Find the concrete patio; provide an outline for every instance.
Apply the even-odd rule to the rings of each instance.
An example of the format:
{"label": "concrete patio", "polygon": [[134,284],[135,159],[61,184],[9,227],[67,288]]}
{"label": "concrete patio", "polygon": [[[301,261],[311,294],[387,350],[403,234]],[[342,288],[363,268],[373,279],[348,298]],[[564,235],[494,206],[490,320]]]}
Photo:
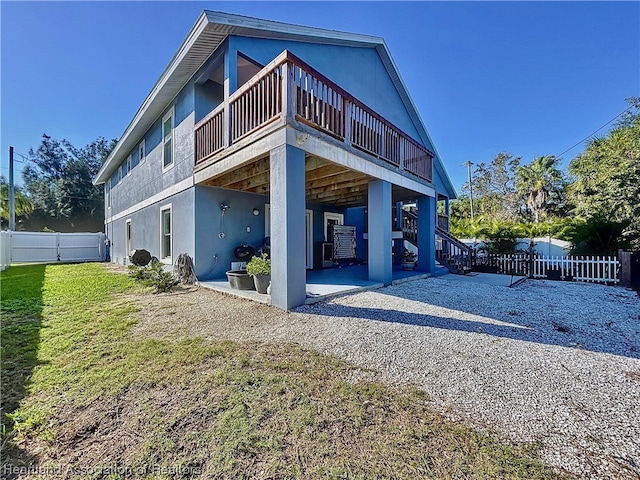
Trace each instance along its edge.
{"label": "concrete patio", "polygon": [[[342,267],[312,270],[307,271],[306,286],[306,304],[311,304],[336,295],[380,288],[384,286],[384,283],[368,280],[368,270],[366,265],[351,265]],[[254,290],[244,290],[232,289],[226,278],[200,282],[201,286],[223,293],[252,300],[264,304],[270,304],[270,295],[261,294]],[[429,274],[415,271],[405,271],[395,266],[392,273],[392,284],[396,284],[429,277]],[[435,277],[450,273],[446,269],[437,266]]]}

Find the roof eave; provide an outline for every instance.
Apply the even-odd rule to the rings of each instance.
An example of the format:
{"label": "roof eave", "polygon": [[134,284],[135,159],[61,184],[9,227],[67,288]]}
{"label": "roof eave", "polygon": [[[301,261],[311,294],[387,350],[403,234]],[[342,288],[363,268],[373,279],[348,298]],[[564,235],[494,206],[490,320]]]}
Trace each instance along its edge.
{"label": "roof eave", "polygon": [[[187,36],[141,105],[114,148],[93,180],[93,184],[97,185],[105,183],[109,178],[114,170],[113,165],[115,159],[127,154],[121,152],[124,147],[129,146],[126,141],[134,131],[136,127],[149,111],[149,108],[175,71],[191,49],[207,26],[209,22],[205,11],[203,11]],[[173,96],[179,92],[183,85],[182,85]]]}

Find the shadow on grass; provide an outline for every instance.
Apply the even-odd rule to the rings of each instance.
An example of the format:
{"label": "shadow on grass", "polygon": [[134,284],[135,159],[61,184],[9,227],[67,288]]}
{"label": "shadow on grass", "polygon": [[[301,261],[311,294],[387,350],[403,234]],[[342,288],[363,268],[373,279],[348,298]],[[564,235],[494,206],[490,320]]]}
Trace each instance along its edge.
{"label": "shadow on grass", "polygon": [[20,459],[26,463],[30,461],[12,448],[12,439],[15,433],[13,429],[14,424],[9,415],[19,407],[21,401],[27,394],[27,388],[32,371],[38,364],[37,356],[42,324],[43,298],[43,291],[46,265],[29,265],[27,266],[11,267],[3,272],[0,284],[0,310],[2,317],[1,334],[1,404],[0,408],[2,429],[2,463],[6,464],[7,456],[10,452],[13,460]]}

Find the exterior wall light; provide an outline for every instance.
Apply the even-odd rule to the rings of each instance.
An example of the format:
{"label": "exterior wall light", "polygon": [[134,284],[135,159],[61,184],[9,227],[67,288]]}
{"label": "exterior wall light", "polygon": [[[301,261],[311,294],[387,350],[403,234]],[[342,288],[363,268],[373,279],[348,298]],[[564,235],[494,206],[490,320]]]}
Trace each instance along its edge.
{"label": "exterior wall light", "polygon": [[259,209],[257,208],[253,208],[252,212],[254,216],[258,216],[260,213]]}

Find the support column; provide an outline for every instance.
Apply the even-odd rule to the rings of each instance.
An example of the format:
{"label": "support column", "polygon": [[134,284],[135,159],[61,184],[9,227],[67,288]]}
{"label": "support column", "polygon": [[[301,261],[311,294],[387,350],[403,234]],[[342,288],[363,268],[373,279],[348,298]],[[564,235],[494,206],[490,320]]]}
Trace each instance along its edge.
{"label": "support column", "polygon": [[376,180],[368,183],[368,265],[369,279],[389,285],[392,281],[392,210],[391,185],[388,181]]}
{"label": "support column", "polygon": [[444,212],[447,218],[447,224],[446,229],[448,233],[450,231],[451,223],[450,212],[450,208],[449,197],[445,197],[444,202]]}
{"label": "support column", "polygon": [[306,207],[305,196],[305,155],[304,151],[290,145],[283,145],[270,151],[270,188],[271,222],[271,249],[272,271],[271,301],[274,306],[287,310],[304,304],[306,297],[306,250],[305,211]]}
{"label": "support column", "polygon": [[424,196],[417,199],[418,219],[418,271],[433,274],[435,273],[435,233],[436,211],[436,201],[434,197]]}

